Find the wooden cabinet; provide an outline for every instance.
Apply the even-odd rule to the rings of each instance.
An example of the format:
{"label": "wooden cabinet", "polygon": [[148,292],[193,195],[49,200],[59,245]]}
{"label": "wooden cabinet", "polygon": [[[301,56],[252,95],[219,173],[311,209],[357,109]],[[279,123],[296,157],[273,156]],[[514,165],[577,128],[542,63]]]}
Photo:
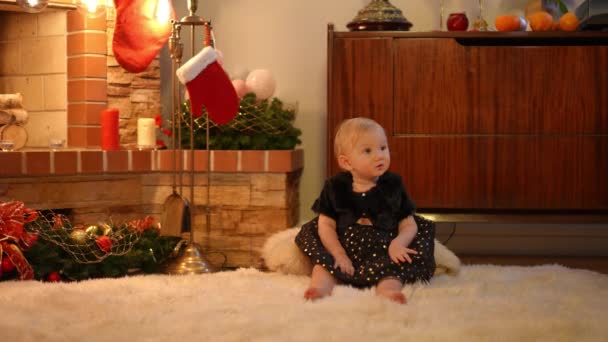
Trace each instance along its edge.
{"label": "wooden cabinet", "polygon": [[[495,33],[334,32],[330,26],[328,38],[328,94],[327,139],[331,143],[338,123],[349,117],[366,116],[374,119],[386,128],[391,150],[392,170],[402,175],[409,191],[420,209],[467,211],[487,210],[508,211],[528,210],[585,212],[590,211],[608,213],[608,33]],[[339,171],[333,156],[333,144],[328,142],[327,159],[327,175]]]}

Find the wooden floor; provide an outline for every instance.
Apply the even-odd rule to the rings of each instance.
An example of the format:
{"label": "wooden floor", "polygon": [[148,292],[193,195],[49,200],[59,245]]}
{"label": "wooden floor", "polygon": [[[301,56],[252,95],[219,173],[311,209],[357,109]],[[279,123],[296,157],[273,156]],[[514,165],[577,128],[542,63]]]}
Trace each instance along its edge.
{"label": "wooden floor", "polygon": [[608,257],[588,257],[540,256],[502,256],[458,255],[463,264],[485,264],[508,265],[520,265],[524,266],[548,264],[559,264],[571,268],[587,269],[606,274],[608,274]]}

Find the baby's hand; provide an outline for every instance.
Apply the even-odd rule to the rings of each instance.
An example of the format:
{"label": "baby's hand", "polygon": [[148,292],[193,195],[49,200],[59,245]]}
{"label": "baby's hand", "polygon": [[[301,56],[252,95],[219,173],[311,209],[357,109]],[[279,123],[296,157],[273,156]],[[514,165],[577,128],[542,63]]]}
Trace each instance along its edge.
{"label": "baby's hand", "polygon": [[334,268],[338,268],[343,272],[349,275],[354,275],[354,268],[351,261],[348,257],[347,255],[343,254],[344,255],[339,255],[335,257],[335,261]]}
{"label": "baby's hand", "polygon": [[389,246],[388,252],[390,259],[394,262],[398,264],[406,261],[411,264],[412,260],[409,254],[419,254],[415,250],[405,247],[398,239],[394,239]]}

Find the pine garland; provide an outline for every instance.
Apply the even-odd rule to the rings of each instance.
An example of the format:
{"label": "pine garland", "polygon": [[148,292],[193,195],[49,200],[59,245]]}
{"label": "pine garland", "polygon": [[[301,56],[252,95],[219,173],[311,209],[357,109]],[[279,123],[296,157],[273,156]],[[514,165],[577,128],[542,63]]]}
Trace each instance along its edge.
{"label": "pine garland", "polygon": [[[295,110],[285,108],[284,103],[277,98],[267,99],[259,101],[253,93],[248,93],[241,99],[239,112],[235,118],[228,124],[220,126],[210,123],[210,149],[215,150],[287,150],[294,149],[300,142],[301,129],[294,127]],[[190,128],[191,116],[189,102],[187,101],[182,104],[181,120],[182,124],[181,135],[182,148],[190,149]],[[206,110],[202,115],[194,120],[194,149],[206,149]]]}
{"label": "pine garland", "polygon": [[32,279],[52,281],[66,280],[71,281],[107,277],[120,277],[135,273],[156,273],[160,271],[163,263],[172,255],[175,248],[182,239],[176,236],[161,236],[159,227],[151,216],[118,224],[111,222],[88,226],[74,225],[63,215],[51,211],[39,212],[26,207],[22,201],[0,202],[0,281],[17,279],[28,280]]}
{"label": "pine garland", "polygon": [[161,264],[167,259],[181,238],[172,236],[161,236],[157,229],[151,228],[144,231],[140,239],[127,254],[120,256],[111,256],[98,263],[85,264],[76,262],[73,257],[58,246],[43,239],[39,239],[36,244],[24,254],[34,270],[35,278],[39,280],[47,280],[48,275],[54,272],[58,272],[64,280],[80,280],[109,277],[121,277],[133,273],[156,273],[160,271]]}

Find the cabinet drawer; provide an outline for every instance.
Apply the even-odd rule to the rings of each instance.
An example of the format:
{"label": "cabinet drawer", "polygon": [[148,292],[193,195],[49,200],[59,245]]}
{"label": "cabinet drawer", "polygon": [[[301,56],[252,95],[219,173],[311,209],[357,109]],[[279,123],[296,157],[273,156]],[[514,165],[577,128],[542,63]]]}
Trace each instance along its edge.
{"label": "cabinet drawer", "polygon": [[608,137],[393,137],[391,141],[392,169],[402,175],[412,197],[420,208],[487,209],[537,209],[608,210]]}
{"label": "cabinet drawer", "polygon": [[448,38],[436,39],[394,39],[395,104],[393,134],[504,134],[508,135],[529,134],[608,134],[608,46],[490,46],[460,45],[456,40]]}

